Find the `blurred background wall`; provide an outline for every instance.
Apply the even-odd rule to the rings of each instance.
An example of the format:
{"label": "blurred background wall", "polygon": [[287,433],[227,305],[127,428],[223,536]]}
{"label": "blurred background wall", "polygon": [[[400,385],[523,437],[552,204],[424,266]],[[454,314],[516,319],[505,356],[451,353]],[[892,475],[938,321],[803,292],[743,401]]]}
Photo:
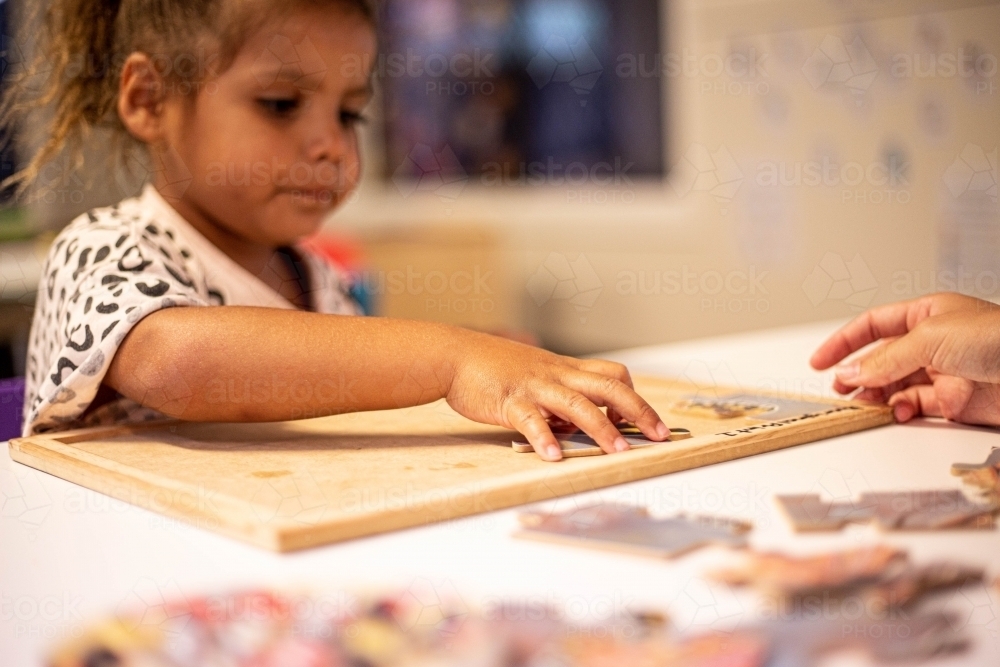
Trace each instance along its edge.
{"label": "blurred background wall", "polygon": [[[995,298],[1000,292],[995,152],[1000,138],[1000,97],[996,55],[1000,46],[1000,9],[995,2],[698,1],[660,3],[660,46],[656,54],[619,50],[602,62],[601,77],[612,79],[653,78],[661,88],[663,177],[598,172],[567,185],[553,177],[543,186],[501,187],[474,173],[460,192],[412,191],[378,176],[400,168],[377,163],[386,152],[372,145],[369,177],[355,201],[331,221],[331,228],[356,230],[478,225],[494,230],[504,246],[498,263],[518,306],[519,324],[537,332],[550,347],[577,353],[846,316],[867,306],[941,289],[959,289]],[[615,121],[628,125],[645,115],[628,106],[615,112]],[[426,316],[442,309],[441,299],[426,298]],[[577,35],[566,27],[568,43]]]}
{"label": "blurred background wall", "polygon": [[[996,299],[1000,294],[1000,211],[997,204],[997,149],[1000,142],[1000,2],[983,0],[838,1],[814,0],[509,0],[401,0],[387,2],[376,98],[364,134],[365,177],[359,191],[325,225],[321,244],[353,270],[377,313],[448,321],[484,329],[530,331],[551,349],[577,354],[847,316],[875,304],[951,289]],[[96,147],[92,183],[66,167],[55,193],[25,200],[0,225],[8,240],[0,248],[0,280],[9,373],[17,373],[44,235],[91,206],[115,201],[139,189],[142,165],[125,174],[101,171]],[[30,51],[30,40],[9,39],[19,50]]]}

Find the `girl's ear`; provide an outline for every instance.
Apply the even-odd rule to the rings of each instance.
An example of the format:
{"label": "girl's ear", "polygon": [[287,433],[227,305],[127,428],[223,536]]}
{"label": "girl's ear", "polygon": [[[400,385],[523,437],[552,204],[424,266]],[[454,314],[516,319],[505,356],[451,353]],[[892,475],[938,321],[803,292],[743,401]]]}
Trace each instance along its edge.
{"label": "girl's ear", "polygon": [[127,131],[135,138],[147,144],[155,144],[163,138],[163,115],[166,90],[164,79],[154,66],[148,55],[140,52],[133,52],[126,60],[122,68],[119,86],[118,104],[117,108],[119,116]]}

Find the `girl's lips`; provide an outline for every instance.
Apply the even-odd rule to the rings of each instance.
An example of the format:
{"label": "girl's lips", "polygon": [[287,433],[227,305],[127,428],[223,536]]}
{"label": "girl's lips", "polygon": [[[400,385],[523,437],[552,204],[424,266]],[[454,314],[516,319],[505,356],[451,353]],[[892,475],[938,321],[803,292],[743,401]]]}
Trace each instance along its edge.
{"label": "girl's lips", "polygon": [[282,191],[293,198],[309,202],[332,203],[339,201],[340,197],[337,191],[326,188],[311,189],[309,188],[290,188]]}
{"label": "girl's lips", "polygon": [[291,194],[301,194],[306,195],[323,194],[332,195],[335,191],[329,188],[324,188],[286,188],[284,191]]}

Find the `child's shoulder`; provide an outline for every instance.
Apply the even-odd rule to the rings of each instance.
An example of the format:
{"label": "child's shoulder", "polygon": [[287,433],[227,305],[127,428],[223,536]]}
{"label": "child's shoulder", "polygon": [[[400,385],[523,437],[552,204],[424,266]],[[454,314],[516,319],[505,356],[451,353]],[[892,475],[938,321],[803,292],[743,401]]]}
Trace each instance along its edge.
{"label": "child's shoulder", "polygon": [[49,256],[50,260],[64,253],[67,261],[79,250],[91,249],[87,254],[94,253],[94,259],[98,255],[108,255],[115,247],[120,247],[131,239],[140,239],[143,235],[144,229],[149,223],[147,217],[143,216],[138,198],[130,198],[109,206],[95,208],[78,215],[57,234],[50,247]]}
{"label": "child's shoulder", "polygon": [[111,261],[117,262],[119,270],[133,272],[148,264],[151,259],[165,260],[173,268],[186,265],[191,256],[185,239],[189,239],[151,206],[147,194],[126,199],[109,206],[94,208],[76,217],[57,234],[50,247],[47,260],[50,270],[78,264],[80,269]]}

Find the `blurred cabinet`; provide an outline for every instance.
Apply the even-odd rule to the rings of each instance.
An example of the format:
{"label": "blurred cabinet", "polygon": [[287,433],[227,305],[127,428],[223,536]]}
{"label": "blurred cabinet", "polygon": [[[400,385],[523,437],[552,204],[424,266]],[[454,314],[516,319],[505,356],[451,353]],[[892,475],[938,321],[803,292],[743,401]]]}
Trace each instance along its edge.
{"label": "blurred cabinet", "polygon": [[497,331],[517,327],[517,304],[511,289],[511,277],[501,235],[488,228],[455,225],[420,228],[362,235],[366,267],[354,278],[372,298],[375,313],[382,316],[435,321],[487,331]]}

